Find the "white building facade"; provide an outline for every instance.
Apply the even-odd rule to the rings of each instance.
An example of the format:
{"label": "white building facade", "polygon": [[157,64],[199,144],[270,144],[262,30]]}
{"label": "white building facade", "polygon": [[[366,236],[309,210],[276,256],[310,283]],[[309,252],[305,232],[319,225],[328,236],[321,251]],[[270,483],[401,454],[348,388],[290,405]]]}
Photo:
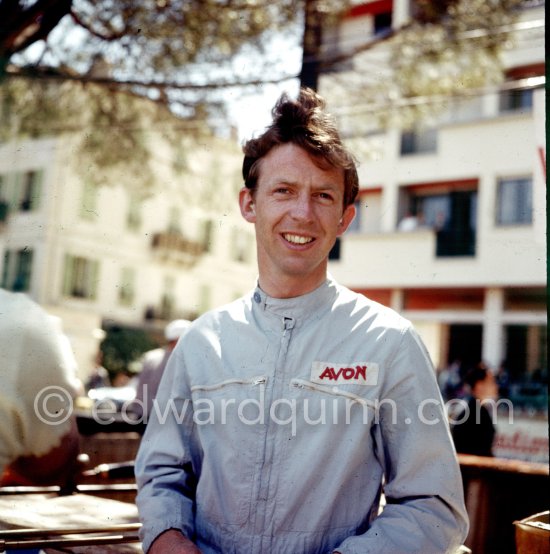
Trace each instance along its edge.
{"label": "white building facade", "polygon": [[25,292],[51,313],[60,317],[79,364],[80,377],[84,380],[91,370],[103,329],[116,325],[161,332],[167,322],[175,318],[193,319],[208,309],[233,300],[255,285],[256,267],[253,228],[243,220],[238,209],[238,191],[242,184],[240,173],[242,154],[235,143],[212,137],[188,148],[186,169],[177,173],[169,161],[169,151],[160,139],[155,143],[153,165],[155,179],[149,195],[141,197],[130,187],[115,184],[97,187],[77,169],[71,134],[34,140],[16,140],[0,145],[0,287]]}
{"label": "white building facade", "polygon": [[[444,368],[454,360],[471,365],[483,360],[496,370],[504,365],[513,382],[543,381],[547,370],[546,329],[546,175],[544,63],[544,2],[525,2],[514,31],[515,46],[503,54],[507,80],[500,89],[487,89],[460,101],[449,100],[448,110],[433,124],[412,129],[366,130],[358,133],[358,109],[346,105],[339,85],[361,65],[375,69],[384,47],[369,49],[336,72],[321,76],[319,88],[330,106],[345,106],[334,111],[359,160],[360,192],[357,204],[357,219],[334,252],[329,271],[343,284],[393,308],[412,320],[425,340],[436,368]],[[377,32],[400,27],[409,17],[411,3],[404,0],[377,0],[357,3],[329,36],[340,52],[376,37]],[[362,159],[361,151],[369,152],[368,158]]]}

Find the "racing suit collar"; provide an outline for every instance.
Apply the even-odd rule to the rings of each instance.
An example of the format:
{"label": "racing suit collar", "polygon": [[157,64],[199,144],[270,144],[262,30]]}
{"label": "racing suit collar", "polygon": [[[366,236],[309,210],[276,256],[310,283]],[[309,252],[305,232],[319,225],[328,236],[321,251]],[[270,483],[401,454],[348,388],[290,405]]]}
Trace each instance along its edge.
{"label": "racing suit collar", "polygon": [[257,285],[253,294],[253,305],[258,307],[265,312],[280,317],[293,319],[298,322],[309,317],[316,314],[324,308],[329,308],[332,304],[337,294],[337,284],[329,275],[324,283],[314,290],[307,294],[291,298],[275,298],[268,295]]}

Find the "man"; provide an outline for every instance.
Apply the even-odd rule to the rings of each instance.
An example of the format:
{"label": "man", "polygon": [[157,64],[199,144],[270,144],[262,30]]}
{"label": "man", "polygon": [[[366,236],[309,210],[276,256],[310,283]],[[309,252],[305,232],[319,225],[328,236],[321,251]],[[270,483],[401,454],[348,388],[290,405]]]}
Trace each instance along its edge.
{"label": "man", "polygon": [[81,383],[76,377],[76,362],[65,337],[52,317],[25,295],[0,289],[0,480],[3,485],[70,485],[78,466],[76,460],[79,449],[79,438],[75,419],[72,413],[73,399],[81,388]]}
{"label": "man", "polygon": [[[138,506],[143,522],[143,547],[150,552],[274,554],[452,552],[464,539],[467,527],[460,474],[434,374],[426,352],[409,323],[390,310],[352,292],[327,277],[328,252],[353,219],[358,180],[353,157],[344,149],[333,121],[323,111],[323,100],[312,91],[303,90],[296,102],[283,96],[273,110],[273,122],[263,135],[245,144],[243,171],[245,186],[238,197],[243,218],[255,225],[259,271],[258,287],[243,299],[200,317],[175,349],[160,386],[158,400],[166,410],[150,421],[137,458]],[[386,507],[378,513],[383,479]]]}
{"label": "man", "polygon": [[165,328],[164,335],[167,342],[163,348],[158,348],[147,352],[143,355],[142,364],[142,368],[140,372],[136,389],[136,396],[135,400],[132,404],[132,410],[142,422],[146,425],[152,410],[154,397],[156,397],[160,381],[166,366],[168,360],[179,339],[188,329],[191,323],[190,321],[182,319],[172,320]]}
{"label": "man", "polygon": [[489,457],[493,456],[492,448],[496,431],[491,414],[487,406],[492,404],[498,397],[498,386],[494,374],[481,362],[477,367],[469,370],[466,374],[464,380],[470,392],[465,409],[454,419],[455,423],[452,429],[452,434],[457,452]]}

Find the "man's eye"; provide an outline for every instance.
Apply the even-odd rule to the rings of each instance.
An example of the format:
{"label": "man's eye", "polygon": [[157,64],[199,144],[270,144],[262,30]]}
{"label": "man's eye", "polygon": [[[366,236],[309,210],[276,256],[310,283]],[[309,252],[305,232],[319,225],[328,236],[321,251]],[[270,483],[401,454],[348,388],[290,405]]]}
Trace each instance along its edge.
{"label": "man's eye", "polygon": [[323,192],[322,192],[318,194],[318,197],[324,200],[332,200],[333,198],[333,196],[331,194]]}
{"label": "man's eye", "polygon": [[281,194],[285,194],[289,192],[289,189],[286,187],[280,187],[276,189],[275,188],[275,193]]}

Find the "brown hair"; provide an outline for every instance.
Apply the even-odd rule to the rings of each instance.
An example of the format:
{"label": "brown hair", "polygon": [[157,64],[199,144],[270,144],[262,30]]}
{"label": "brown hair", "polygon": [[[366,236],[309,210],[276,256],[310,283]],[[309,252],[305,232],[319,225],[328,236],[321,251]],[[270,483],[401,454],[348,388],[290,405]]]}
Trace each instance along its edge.
{"label": "brown hair", "polygon": [[354,157],[343,145],[333,118],[323,111],[325,107],[325,100],[311,89],[301,89],[297,100],[291,100],[285,93],[280,97],[272,111],[273,122],[261,136],[249,140],[243,145],[244,158],[242,172],[246,187],[252,190],[256,190],[261,159],[267,155],[274,147],[287,143],[292,143],[302,148],[316,159],[320,165],[327,164],[344,171],[344,208],[354,202],[358,192],[358,177]]}

